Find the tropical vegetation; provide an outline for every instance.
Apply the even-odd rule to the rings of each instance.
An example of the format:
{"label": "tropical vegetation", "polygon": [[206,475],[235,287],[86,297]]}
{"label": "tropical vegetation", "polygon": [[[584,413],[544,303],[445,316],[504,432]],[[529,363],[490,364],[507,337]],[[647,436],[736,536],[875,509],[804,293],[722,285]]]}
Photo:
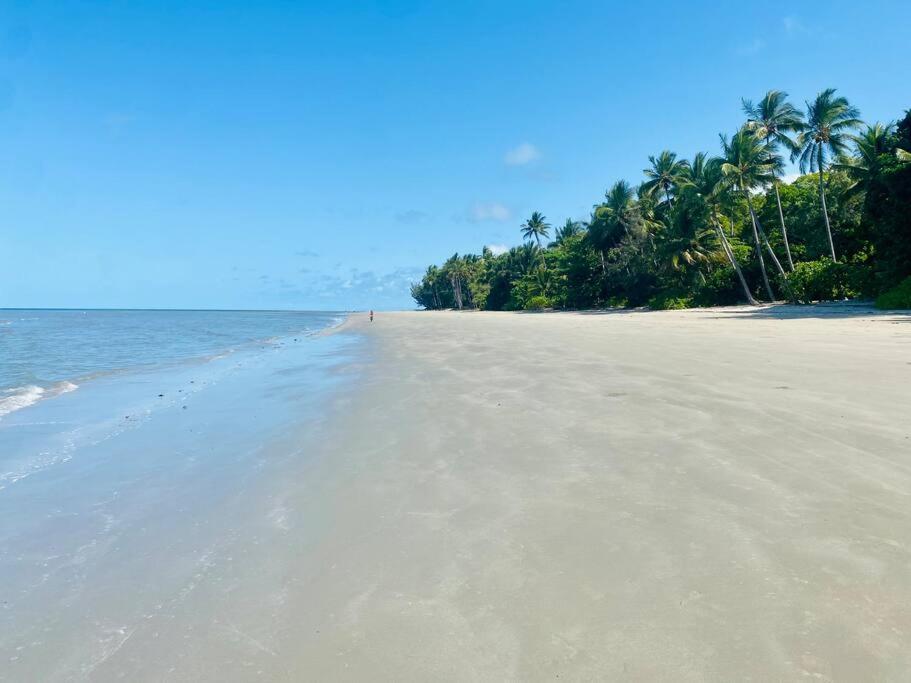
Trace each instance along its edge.
{"label": "tropical vegetation", "polygon": [[[568,218],[555,229],[541,211],[535,211],[519,228],[524,243],[499,254],[485,247],[480,254],[455,254],[439,266],[430,266],[411,292],[417,304],[427,309],[462,308],[505,310],[571,309],[634,306],[672,308],[780,301],[807,302],[861,297],[873,299],[882,307],[911,307],[911,110],[897,123],[862,123],[858,109],[833,89],[826,89],[799,110],[782,91],[772,90],[756,101],[742,100],[743,124],[732,135],[720,135],[718,153],[701,152],[688,160],[667,149],[649,158],[638,186],[622,179],[612,183],[584,220]],[[802,174],[786,183],[787,162],[795,163]]]}

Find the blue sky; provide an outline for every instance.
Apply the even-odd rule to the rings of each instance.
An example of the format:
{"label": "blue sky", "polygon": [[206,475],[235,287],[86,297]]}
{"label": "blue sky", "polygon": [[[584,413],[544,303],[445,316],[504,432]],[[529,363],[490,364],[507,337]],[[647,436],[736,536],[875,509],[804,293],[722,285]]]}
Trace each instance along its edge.
{"label": "blue sky", "polygon": [[717,135],[740,125],[740,97],[759,98],[769,87],[787,90],[799,105],[824,87],[837,87],[871,120],[894,120],[910,107],[911,3],[901,2],[632,3],[596,2],[251,2],[87,1],[0,3],[0,307],[412,308],[407,282],[453,253],[519,243],[519,223],[534,209],[554,222],[586,217],[607,186],[621,177],[638,183],[648,155],[669,147],[685,157],[717,146]]}

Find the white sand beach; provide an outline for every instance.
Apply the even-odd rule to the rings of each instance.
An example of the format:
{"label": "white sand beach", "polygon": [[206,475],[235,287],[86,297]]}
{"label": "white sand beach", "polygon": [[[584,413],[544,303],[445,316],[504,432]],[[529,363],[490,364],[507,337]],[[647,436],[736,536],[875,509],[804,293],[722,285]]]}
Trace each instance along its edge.
{"label": "white sand beach", "polygon": [[[53,515],[32,519],[29,539],[7,538],[9,577],[0,624],[0,680],[87,681],[424,681],[615,680],[648,681],[903,681],[911,668],[911,317],[848,306],[786,307],[681,311],[522,314],[423,312],[354,315],[318,349],[334,358],[335,388],[305,420],[303,395],[321,383],[287,364],[299,357],[293,344],[202,390],[183,411],[179,402],[142,427],[106,442],[110,452],[72,460],[71,494],[56,496]],[[18,508],[46,500],[43,478],[6,491]],[[132,458],[140,445],[171,456]],[[297,423],[280,406],[300,406]]]}
{"label": "white sand beach", "polygon": [[643,681],[906,680],[911,664],[911,318],[836,306],[590,314],[382,313],[372,325],[355,317],[347,328],[368,336],[375,350],[359,392],[331,443],[341,474],[333,493],[332,531],[307,561],[321,565],[301,600],[302,626],[285,635],[287,668],[315,680],[637,680]]}

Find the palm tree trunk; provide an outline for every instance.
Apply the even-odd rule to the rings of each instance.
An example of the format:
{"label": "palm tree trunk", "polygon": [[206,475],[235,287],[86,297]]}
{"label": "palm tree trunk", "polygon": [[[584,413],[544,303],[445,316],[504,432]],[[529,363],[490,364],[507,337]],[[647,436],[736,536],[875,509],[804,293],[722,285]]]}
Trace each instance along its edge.
{"label": "palm tree trunk", "polygon": [[669,186],[665,186],[665,190],[666,196],[670,210],[673,210],[673,205],[669,190]]}
{"label": "palm tree trunk", "polygon": [[826,230],[830,248],[831,255],[833,262],[837,260],[836,257],[829,219],[827,211],[824,186],[823,173],[823,161],[821,147],[818,156],[819,190],[821,205],[824,217]]}
{"label": "palm tree trunk", "polygon": [[798,302],[790,285],[786,272],[785,272],[772,247],[757,218],[757,226],[761,237],[767,249],[781,276],[782,283],[787,292],[788,297],[794,302]]}
{"label": "palm tree trunk", "polygon": [[713,215],[712,223],[718,233],[724,251],[728,259],[735,271],[743,289],[745,297],[750,305],[757,305],[758,303],[753,296],[749,289],[748,285],[737,260],[727,240],[722,227]]}
{"label": "palm tree trunk", "polygon": [[786,273],[772,247],[757,217],[756,223],[760,236],[774,263],[779,273],[783,279],[786,279]]}
{"label": "palm tree trunk", "polygon": [[780,196],[777,179],[773,173],[772,177],[780,220],[782,230],[784,245],[786,250],[786,254],[790,270],[793,271],[794,267],[789,244]]}
{"label": "palm tree trunk", "polygon": [[606,265],[604,251],[603,249],[599,250],[599,251],[602,270],[602,275],[606,277]]}
{"label": "palm tree trunk", "polygon": [[760,266],[764,285],[770,300],[774,302],[775,298],[770,285],[767,274],[764,259],[762,255],[762,245],[759,236],[757,227],[758,223],[749,193],[741,186],[742,191],[746,197],[750,214],[757,254]]}
{"label": "palm tree trunk", "polygon": [[462,302],[461,287],[460,276],[452,276],[451,281],[454,295],[458,309],[462,310],[463,307]]}

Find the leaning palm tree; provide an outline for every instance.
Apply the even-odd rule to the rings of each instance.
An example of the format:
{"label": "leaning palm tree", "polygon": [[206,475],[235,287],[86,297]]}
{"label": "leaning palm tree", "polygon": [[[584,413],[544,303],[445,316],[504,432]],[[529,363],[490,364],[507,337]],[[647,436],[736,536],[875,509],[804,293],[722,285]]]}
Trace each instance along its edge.
{"label": "leaning palm tree", "polygon": [[539,248],[541,247],[541,238],[548,238],[551,225],[546,222],[546,218],[541,212],[534,211],[531,216],[521,227],[521,232],[524,239],[528,240],[535,239]]}
{"label": "leaning palm tree", "polygon": [[755,106],[750,100],[742,100],[743,109],[748,118],[746,126],[765,144],[772,165],[772,185],[775,193],[785,249],[789,267],[793,272],[794,268],[782,207],[778,184],[778,176],[776,168],[781,159],[777,154],[778,148],[783,148],[793,155],[798,151],[797,143],[792,135],[799,133],[803,126],[802,116],[794,106],[787,102],[787,94],[781,91],[771,90]]}
{"label": "leaning palm tree", "polygon": [[890,154],[895,147],[892,135],[895,128],[895,123],[876,123],[868,126],[860,135],[850,136],[855,145],[855,154],[851,156],[844,156],[837,162],[832,164],[831,167],[845,172],[853,182],[845,192],[852,195],[866,191],[881,171],[881,155]]}
{"label": "leaning palm tree", "polygon": [[762,245],[760,241],[758,220],[752,202],[751,190],[767,185],[771,180],[768,157],[761,142],[746,129],[742,129],[729,140],[724,135],[720,136],[723,154],[722,173],[740,192],[746,199],[750,214],[755,245],[765,288],[770,300],[775,300],[769,281],[762,252]]}
{"label": "leaning palm tree", "polygon": [[741,285],[745,297],[749,304],[754,305],[758,303],[753,296],[737,259],[721,225],[718,215],[726,194],[727,182],[722,170],[723,160],[717,157],[708,157],[705,153],[699,152],[690,165],[688,176],[688,185],[704,202],[709,214],[709,221],[717,236],[724,253],[735,272]]}
{"label": "leaning palm tree", "polygon": [[835,97],[835,89],[829,88],[820,93],[813,102],[807,102],[806,122],[797,139],[799,151],[791,158],[799,158],[800,172],[817,171],[819,176],[819,194],[832,260],[836,261],[836,256],[826,204],[824,181],[824,171],[828,162],[832,159],[844,155],[847,151],[850,138],[849,132],[861,126],[858,109],[850,104],[845,97]]}
{"label": "leaning palm tree", "polygon": [[676,188],[683,180],[685,176],[686,162],[678,159],[675,153],[665,150],[656,157],[649,156],[650,167],[643,171],[647,178],[641,187],[642,191],[649,196],[655,196],[660,191],[664,193],[669,208],[673,208],[673,202],[671,194],[672,189]]}

